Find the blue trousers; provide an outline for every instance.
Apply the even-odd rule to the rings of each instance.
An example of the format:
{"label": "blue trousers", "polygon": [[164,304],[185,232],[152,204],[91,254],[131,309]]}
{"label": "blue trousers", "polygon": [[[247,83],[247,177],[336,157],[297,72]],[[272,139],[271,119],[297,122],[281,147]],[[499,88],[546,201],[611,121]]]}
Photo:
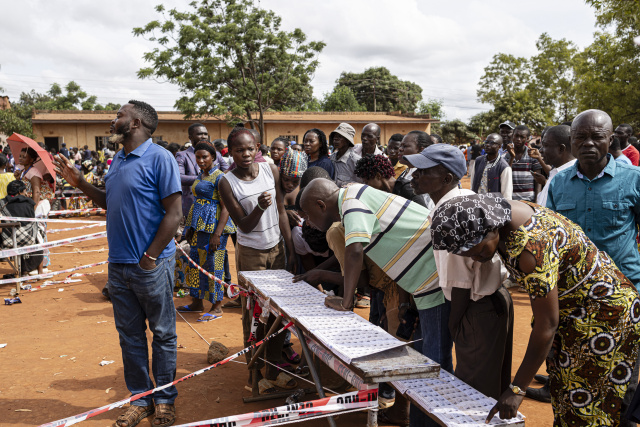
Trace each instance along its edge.
{"label": "blue trousers", "polygon": [[[176,374],[177,352],[176,318],[173,300],[175,257],[171,256],[163,259],[158,259],[156,268],[149,271],[144,270],[137,264],[126,264],[110,263],[108,269],[108,285],[114,312],[114,320],[119,336],[123,361],[126,386],[133,395],[155,388],[149,374],[149,360],[146,333],[146,320],[153,335],[152,350],[152,370],[155,381],[158,386],[173,382]],[[177,389],[173,386],[135,401],[131,405],[146,406],[156,403],[173,403],[177,396]]]}
{"label": "blue trousers", "polygon": [[[414,334],[414,340],[422,338],[422,341],[418,341],[414,343],[414,349],[441,365],[441,369],[449,372],[453,374],[453,362],[452,353],[453,341],[449,331],[448,324],[451,307],[451,302],[445,299],[445,303],[438,306],[423,310],[419,310],[419,325]],[[438,424],[433,421],[416,406],[411,405],[410,412],[410,427],[437,426]]]}

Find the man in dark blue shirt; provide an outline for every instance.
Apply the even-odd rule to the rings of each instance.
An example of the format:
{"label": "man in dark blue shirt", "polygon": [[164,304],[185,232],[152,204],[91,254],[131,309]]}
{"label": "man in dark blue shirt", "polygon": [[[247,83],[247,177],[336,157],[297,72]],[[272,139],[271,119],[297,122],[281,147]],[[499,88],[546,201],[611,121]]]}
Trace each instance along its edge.
{"label": "man in dark blue shirt", "polygon": [[[105,190],[101,190],[88,183],[71,162],[62,156],[56,156],[57,171],[73,186],[81,190],[100,207],[107,209],[107,234],[109,249],[108,288],[114,311],[114,320],[120,337],[126,385],[133,395],[154,388],[149,375],[148,345],[145,332],[147,319],[153,335],[152,352],[153,373],[157,387],[172,382],[176,374],[177,340],[173,295],[175,259],[175,246],[172,240],[182,216],[180,177],[177,164],[169,151],[151,142],[151,136],[159,123],[157,113],[150,105],[139,101],[130,101],[121,107],[111,125],[112,138],[124,146],[116,155],[105,178]],[[140,420],[155,413],[155,425],[171,425],[175,419],[174,402],[178,391],[172,386],[132,402],[132,406],[118,418],[116,425],[124,427],[137,424]]]}

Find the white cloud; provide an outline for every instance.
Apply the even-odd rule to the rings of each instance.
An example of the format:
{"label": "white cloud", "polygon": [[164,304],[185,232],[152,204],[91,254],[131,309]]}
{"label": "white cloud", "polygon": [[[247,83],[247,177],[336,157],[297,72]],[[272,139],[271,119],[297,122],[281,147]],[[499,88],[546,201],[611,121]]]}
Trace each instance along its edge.
{"label": "white cloud", "polygon": [[[360,72],[371,66],[385,66],[401,78],[421,84],[424,98],[443,98],[447,118],[467,118],[487,107],[476,102],[476,87],[484,68],[495,53],[504,52],[520,56],[529,56],[535,53],[535,41],[543,31],[555,38],[567,38],[584,47],[590,42],[594,28],[593,11],[580,0],[525,0],[518,2],[506,0],[478,0],[442,2],[409,0],[325,0],[321,2],[306,0],[261,0],[260,6],[273,10],[283,18],[282,24],[285,29],[301,28],[311,40],[321,40],[328,44],[319,58],[320,62],[313,84],[317,97],[331,90],[341,71]],[[73,78],[88,92],[98,96],[100,102],[121,102],[130,98],[146,99],[160,110],[172,109],[178,94],[176,86],[137,79],[136,72],[145,64],[141,55],[155,45],[132,34],[132,29],[159,17],[153,7],[163,0],[58,0],[54,2],[31,0],[2,0],[3,24],[0,28],[0,84],[11,98],[33,88],[42,93],[54,82],[65,83]],[[167,7],[187,8],[190,0],[163,1]]]}

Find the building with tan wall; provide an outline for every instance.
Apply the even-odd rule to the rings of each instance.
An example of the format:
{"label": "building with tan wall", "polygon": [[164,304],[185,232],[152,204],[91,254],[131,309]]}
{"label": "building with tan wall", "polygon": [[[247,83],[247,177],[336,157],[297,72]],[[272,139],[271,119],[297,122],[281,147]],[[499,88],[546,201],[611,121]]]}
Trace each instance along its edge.
{"label": "building with tan wall", "polygon": [[[360,134],[364,126],[369,123],[377,123],[381,128],[381,143],[385,145],[392,134],[399,133],[405,134],[413,130],[421,130],[429,133],[431,124],[439,122],[428,115],[420,115],[378,112],[267,112],[264,117],[265,127],[265,136],[262,141],[268,145],[277,137],[282,136],[291,140],[301,142],[306,129],[317,128],[323,130],[327,135],[336,128],[339,123],[346,122],[352,125],[356,130],[356,143],[360,143]],[[32,121],[36,140],[58,150],[64,141],[68,148],[88,145],[91,149],[95,149],[110,136],[109,131],[110,121],[115,118],[115,111],[34,111]],[[207,127],[211,140],[221,138],[226,139],[231,129],[224,119],[212,116],[186,120],[180,112],[158,112],[159,124],[153,138],[183,144],[188,141],[187,130],[192,123],[202,123]]]}

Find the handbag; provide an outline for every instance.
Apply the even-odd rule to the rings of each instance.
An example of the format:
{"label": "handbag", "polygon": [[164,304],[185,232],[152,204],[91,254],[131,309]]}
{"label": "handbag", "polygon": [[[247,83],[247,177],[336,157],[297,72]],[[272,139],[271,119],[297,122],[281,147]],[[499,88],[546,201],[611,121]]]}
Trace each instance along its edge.
{"label": "handbag", "polygon": [[[38,231],[37,222],[29,222],[25,225],[22,225],[16,229],[16,246],[21,247],[30,246],[35,244]],[[12,233],[10,229],[2,229],[2,248],[13,248],[13,244]],[[6,208],[6,202],[2,201],[0,203],[0,213],[4,216],[12,216]]]}

